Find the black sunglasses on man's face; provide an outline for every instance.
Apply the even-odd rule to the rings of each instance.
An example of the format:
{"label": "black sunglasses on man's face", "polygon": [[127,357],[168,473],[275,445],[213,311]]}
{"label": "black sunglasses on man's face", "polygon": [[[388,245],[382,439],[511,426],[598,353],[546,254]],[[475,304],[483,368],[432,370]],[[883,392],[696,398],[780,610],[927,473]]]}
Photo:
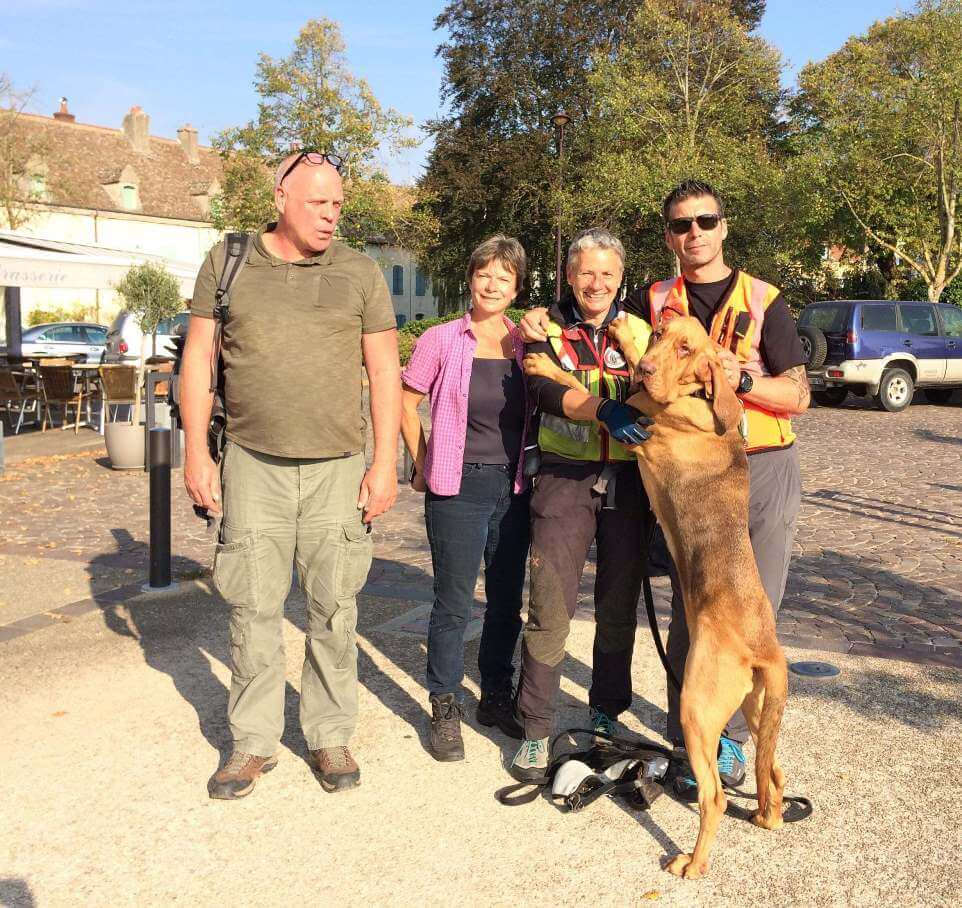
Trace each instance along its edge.
{"label": "black sunglasses on man's face", "polygon": [[320,152],[312,150],[302,150],[283,173],[277,182],[277,186],[280,186],[284,179],[303,161],[311,165],[321,165],[326,162],[332,165],[340,175],[344,164],[344,158],[334,153]]}
{"label": "black sunglasses on man's face", "polygon": [[667,228],[674,234],[679,236],[687,234],[690,230],[693,223],[696,222],[701,230],[708,231],[714,230],[722,220],[722,216],[718,214],[703,214],[695,217],[685,217],[673,218],[667,222]]}

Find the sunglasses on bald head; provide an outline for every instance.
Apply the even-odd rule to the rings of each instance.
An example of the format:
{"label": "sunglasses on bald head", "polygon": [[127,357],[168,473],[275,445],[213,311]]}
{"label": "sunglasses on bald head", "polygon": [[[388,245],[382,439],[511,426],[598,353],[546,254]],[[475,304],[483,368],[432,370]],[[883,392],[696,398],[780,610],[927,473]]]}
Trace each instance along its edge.
{"label": "sunglasses on bald head", "polygon": [[334,167],[338,174],[341,174],[345,163],[343,157],[334,153],[320,152],[313,150],[302,150],[286,169],[277,181],[278,188],[285,178],[303,161],[314,166],[321,165],[327,163]]}
{"label": "sunglasses on bald head", "polygon": [[687,234],[690,230],[693,223],[697,222],[700,229],[706,231],[711,231],[715,229],[723,218],[720,214],[704,214],[693,217],[684,217],[674,218],[667,221],[667,227],[670,232],[679,236]]}

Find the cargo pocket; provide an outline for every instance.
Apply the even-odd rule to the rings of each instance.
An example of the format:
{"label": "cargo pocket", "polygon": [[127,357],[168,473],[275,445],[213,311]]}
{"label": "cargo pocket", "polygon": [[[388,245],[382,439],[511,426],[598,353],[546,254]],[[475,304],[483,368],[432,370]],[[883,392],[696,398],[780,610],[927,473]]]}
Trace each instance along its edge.
{"label": "cargo pocket", "polygon": [[367,526],[359,520],[342,525],[338,535],[339,552],[335,580],[336,609],[330,620],[330,627],[335,641],[336,653],[335,667],[339,669],[347,668],[354,657],[357,619],[356,595],[365,583],[372,562],[373,546],[372,536],[367,530]]}
{"label": "cargo pocket", "polygon": [[364,585],[371,566],[373,551],[372,535],[368,530],[368,526],[359,520],[341,525],[339,544],[340,548],[336,576],[336,597],[339,601],[344,598],[353,598]]}
{"label": "cargo pocket", "polygon": [[229,633],[231,657],[235,672],[242,677],[249,678],[256,674],[256,659],[251,646],[250,629],[257,612],[257,576],[255,552],[255,537],[253,532],[224,527],[225,538],[230,540],[217,545],[214,558],[213,579],[215,587],[230,607]]}

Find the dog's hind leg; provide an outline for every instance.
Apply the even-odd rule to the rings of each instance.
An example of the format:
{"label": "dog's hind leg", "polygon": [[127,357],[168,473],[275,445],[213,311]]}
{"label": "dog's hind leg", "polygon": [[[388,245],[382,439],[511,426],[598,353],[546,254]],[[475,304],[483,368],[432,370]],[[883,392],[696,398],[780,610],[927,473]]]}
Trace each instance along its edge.
{"label": "dog's hind leg", "polygon": [[783,656],[779,656],[772,664],[757,667],[754,672],[753,688],[742,705],[742,711],[756,746],[756,781],[759,808],[751,820],[758,826],[772,830],[779,828],[783,825],[782,812],[782,801],[786,776],[776,760],[775,747],[787,693],[787,670]]}
{"label": "dog's hind leg", "polygon": [[709,638],[710,642],[699,643],[698,638],[693,639],[687,659],[680,704],[681,720],[689,761],[697,784],[700,821],[698,836],[693,853],[675,856],[665,867],[672,873],[689,879],[699,878],[707,872],[711,846],[727,804],[717,766],[719,739],[728,719],[744,699],[751,680],[747,668],[738,660],[721,652],[709,634],[704,634],[701,639]]}

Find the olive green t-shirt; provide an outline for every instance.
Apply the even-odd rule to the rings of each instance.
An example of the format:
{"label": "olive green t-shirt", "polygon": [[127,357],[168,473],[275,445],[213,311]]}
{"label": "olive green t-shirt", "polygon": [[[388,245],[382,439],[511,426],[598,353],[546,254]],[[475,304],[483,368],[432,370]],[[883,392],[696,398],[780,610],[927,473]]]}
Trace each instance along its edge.
{"label": "olive green t-shirt", "polygon": [[[289,264],[266,250],[260,235],[274,226],[269,224],[250,242],[247,262],[231,289],[229,313],[224,329],[222,351],[224,365],[227,418],[226,437],[254,451],[291,458],[325,458],[360,452],[364,446],[365,421],[362,412],[362,335],[396,328],[396,321],[386,283],[377,264],[369,257],[335,241],[324,252]],[[210,250],[198,274],[191,306],[192,316],[213,318],[216,288],[226,255],[223,241]]]}

